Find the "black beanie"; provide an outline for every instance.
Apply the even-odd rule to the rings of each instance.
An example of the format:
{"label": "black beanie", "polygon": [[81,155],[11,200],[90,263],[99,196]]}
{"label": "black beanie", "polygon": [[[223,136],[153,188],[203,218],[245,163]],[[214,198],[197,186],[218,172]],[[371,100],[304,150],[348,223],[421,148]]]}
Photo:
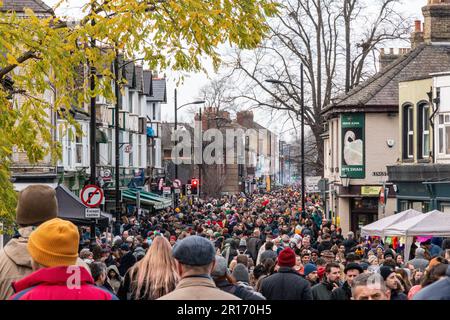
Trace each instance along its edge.
{"label": "black beanie", "polygon": [[393,267],[389,266],[381,266],[380,269],[380,273],[384,280],[386,280],[389,276],[391,274],[395,271]]}

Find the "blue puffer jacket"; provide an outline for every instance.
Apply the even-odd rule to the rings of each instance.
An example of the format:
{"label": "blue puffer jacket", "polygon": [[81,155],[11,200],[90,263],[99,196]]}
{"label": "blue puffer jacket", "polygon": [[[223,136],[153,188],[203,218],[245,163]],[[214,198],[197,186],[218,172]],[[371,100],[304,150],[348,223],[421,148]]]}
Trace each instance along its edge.
{"label": "blue puffer jacket", "polygon": [[447,277],[436,282],[426,287],[418,292],[413,298],[413,300],[450,300],[450,266],[447,270]]}

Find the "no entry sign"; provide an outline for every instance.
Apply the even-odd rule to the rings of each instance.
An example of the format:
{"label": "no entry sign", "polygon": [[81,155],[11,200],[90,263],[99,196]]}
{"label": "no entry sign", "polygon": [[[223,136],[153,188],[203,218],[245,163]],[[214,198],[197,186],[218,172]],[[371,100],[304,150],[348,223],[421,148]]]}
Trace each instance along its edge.
{"label": "no entry sign", "polygon": [[95,185],[86,185],[82,190],[80,196],[82,203],[91,208],[93,208],[97,207],[102,203],[104,195],[103,190],[99,187]]}

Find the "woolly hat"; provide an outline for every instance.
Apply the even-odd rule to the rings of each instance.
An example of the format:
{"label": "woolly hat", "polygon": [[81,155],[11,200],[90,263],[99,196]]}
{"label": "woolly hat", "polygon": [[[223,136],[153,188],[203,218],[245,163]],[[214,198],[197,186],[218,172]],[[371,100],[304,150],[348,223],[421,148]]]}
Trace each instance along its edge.
{"label": "woolly hat", "polygon": [[240,263],[235,266],[235,267],[232,274],[236,281],[240,281],[242,282],[249,283],[249,275],[247,267],[243,264]]}
{"label": "woolly hat", "polygon": [[31,234],[27,246],[28,251],[33,260],[46,267],[67,266],[75,265],[78,257],[79,235],[78,229],[73,223],[57,218],[55,218],[43,223],[35,230]]}
{"label": "woolly hat", "polygon": [[278,265],[281,267],[291,267],[295,266],[296,262],[296,258],[295,253],[291,248],[284,248],[279,254],[277,260]]}
{"label": "woolly hat", "polygon": [[317,269],[316,265],[312,264],[313,263],[309,263],[304,266],[304,276],[306,276],[313,272],[317,271]]}
{"label": "woolly hat", "polygon": [[395,272],[393,267],[389,266],[381,266],[380,269],[380,273],[384,280],[386,280],[389,276],[390,275],[394,272]]}
{"label": "woolly hat", "polygon": [[215,264],[214,269],[211,274],[212,277],[215,278],[219,278],[224,276],[229,273],[227,266],[227,262],[225,258],[219,255],[216,255],[215,258]]}
{"label": "woolly hat", "polygon": [[57,217],[58,211],[58,204],[56,196],[56,191],[52,188],[46,185],[31,185],[19,192],[16,213],[16,223],[23,226],[32,225],[37,225]]}

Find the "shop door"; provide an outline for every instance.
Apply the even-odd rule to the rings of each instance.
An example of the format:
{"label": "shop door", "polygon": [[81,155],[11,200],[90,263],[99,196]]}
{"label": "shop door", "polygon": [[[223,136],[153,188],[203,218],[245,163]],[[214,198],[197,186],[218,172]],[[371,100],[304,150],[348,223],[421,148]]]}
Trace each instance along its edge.
{"label": "shop door", "polygon": [[351,228],[357,237],[359,237],[361,232],[361,228],[366,225],[374,222],[377,220],[378,214],[376,213],[358,213],[354,212],[353,211],[352,216]]}
{"label": "shop door", "polygon": [[365,198],[356,198],[352,199],[351,204],[351,229],[358,238],[361,232],[361,227],[376,221],[378,218],[378,198],[369,198],[363,197]]}

